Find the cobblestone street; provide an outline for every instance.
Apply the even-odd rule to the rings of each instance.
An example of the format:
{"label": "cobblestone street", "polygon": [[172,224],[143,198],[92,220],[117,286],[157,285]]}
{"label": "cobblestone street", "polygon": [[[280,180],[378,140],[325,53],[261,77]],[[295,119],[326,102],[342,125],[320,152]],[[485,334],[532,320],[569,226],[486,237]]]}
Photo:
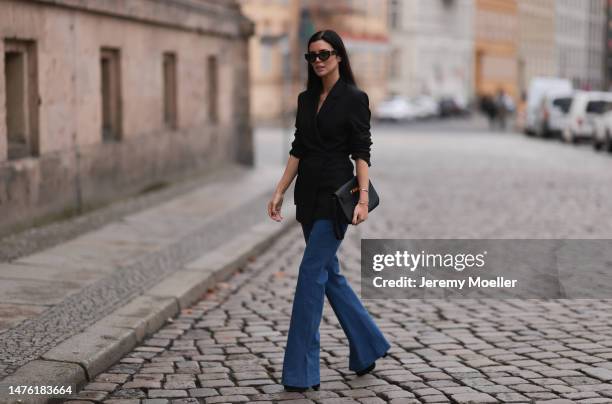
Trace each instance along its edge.
{"label": "cobblestone street", "polygon": [[[88,385],[79,394],[78,401],[128,404],[264,402],[327,403],[612,403],[612,300],[466,300],[364,300],[365,305],[392,346],[387,357],[378,360],[374,372],[358,378],[348,367],[348,342],[327,300],[321,325],[321,390],[288,394],[280,383],[284,351],[298,269],[305,244],[301,228],[297,225],[229,280],[218,284],[205,298],[166,325]],[[596,153],[587,145],[575,146],[515,134],[470,130],[468,123],[452,121],[443,125],[429,124],[410,128],[374,125],[370,178],[381,196],[380,206],[360,226],[350,226],[339,253],[341,271],[359,294],[361,238],[612,238],[612,219],[609,208],[612,197],[612,155]],[[279,134],[271,133],[266,141],[280,150]],[[285,205],[284,214],[296,207]]]}

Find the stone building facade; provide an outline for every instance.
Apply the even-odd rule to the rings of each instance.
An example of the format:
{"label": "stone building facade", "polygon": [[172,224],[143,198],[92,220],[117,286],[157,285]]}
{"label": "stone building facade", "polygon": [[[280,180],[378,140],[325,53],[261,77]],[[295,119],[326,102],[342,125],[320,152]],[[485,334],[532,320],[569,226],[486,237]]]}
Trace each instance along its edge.
{"label": "stone building facade", "polygon": [[527,90],[530,80],[537,76],[558,76],[557,51],[555,44],[555,0],[518,0],[518,19],[519,23],[518,38],[518,70],[517,75],[519,91],[524,94]]}
{"label": "stone building facade", "polygon": [[299,13],[301,0],[239,0],[243,13],[255,23],[255,31],[249,42],[251,85],[251,113],[256,122],[274,122],[283,114],[293,112],[298,89],[296,85],[298,76],[297,67],[299,62],[303,59],[299,53],[298,39]]}
{"label": "stone building facade", "polygon": [[588,31],[586,41],[587,54],[586,77],[586,87],[596,90],[603,90],[607,88],[605,80],[605,62],[606,54],[605,50],[607,45],[606,36],[606,31],[608,23],[606,10],[608,1],[604,0],[590,0],[588,3],[587,15],[588,13]]}
{"label": "stone building facade", "polygon": [[219,169],[228,163],[253,164],[253,154],[249,104],[248,63],[248,40],[254,25],[242,15],[236,2],[215,0],[132,0],[125,2],[98,0],[56,0],[18,1],[9,0],[0,2],[0,128],[0,235],[70,211],[77,211],[138,192],[146,187],[196,172]]}
{"label": "stone building facade", "polygon": [[[388,23],[388,0],[311,0],[304,2],[316,30],[330,28],[336,31],[342,38],[349,56],[352,70],[358,86],[368,93],[371,110],[386,96],[388,89],[388,74],[390,58],[390,43]],[[304,84],[306,79],[306,64],[301,69]],[[304,38],[304,42],[299,45],[304,46],[303,52],[307,52],[305,46],[308,38]]]}
{"label": "stone building facade", "polygon": [[389,18],[392,45],[389,87],[392,92],[409,96],[424,94],[430,95],[436,98],[445,97],[467,100],[473,96],[473,80],[472,75],[474,39],[473,27],[474,11],[473,0],[436,1],[422,0],[407,1],[391,0],[389,4],[390,9]]}
{"label": "stone building facade", "polygon": [[370,97],[370,103],[374,105],[385,96],[387,89],[387,75],[389,60],[389,44],[387,18],[387,0],[239,0],[243,13],[255,23],[255,35],[250,39],[251,103],[252,119],[257,123],[277,123],[280,117],[285,116],[287,125],[293,126],[293,118],[287,119],[286,115],[295,114],[297,94],[305,89],[307,76],[307,63],[303,57],[308,39],[314,32],[324,29],[333,29],[340,35],[347,49],[357,84],[367,92]]}
{"label": "stone building facade", "polygon": [[597,90],[605,88],[604,71],[605,29],[607,24],[605,0],[586,0],[578,2],[570,0],[557,0],[555,4],[556,22],[556,38],[558,63],[560,76],[571,80],[576,88]]}
{"label": "stone building facade", "polygon": [[475,91],[478,96],[495,94],[498,89],[502,89],[517,101],[519,97],[518,86],[518,8],[516,0],[475,0],[475,20],[474,73]]}

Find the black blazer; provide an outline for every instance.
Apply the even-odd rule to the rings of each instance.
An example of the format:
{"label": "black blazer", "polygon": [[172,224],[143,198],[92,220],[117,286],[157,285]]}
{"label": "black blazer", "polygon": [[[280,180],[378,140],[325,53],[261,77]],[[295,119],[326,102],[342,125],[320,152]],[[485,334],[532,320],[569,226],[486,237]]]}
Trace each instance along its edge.
{"label": "black blazer", "polygon": [[311,89],[299,93],[295,125],[296,129],[289,153],[299,159],[298,171],[294,191],[294,202],[296,206],[296,219],[302,223],[312,221],[318,193],[328,195],[331,199],[331,194],[354,175],[354,167],[349,158],[354,160],[363,159],[370,166],[371,137],[369,100],[367,94],[341,77],[332,86],[317,115],[316,111],[320,95]]}

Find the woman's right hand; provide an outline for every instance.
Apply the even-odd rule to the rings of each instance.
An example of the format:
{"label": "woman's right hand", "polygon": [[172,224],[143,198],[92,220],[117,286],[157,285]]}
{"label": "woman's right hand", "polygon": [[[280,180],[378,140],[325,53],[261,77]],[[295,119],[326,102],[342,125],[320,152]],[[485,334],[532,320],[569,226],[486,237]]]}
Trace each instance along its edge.
{"label": "woman's right hand", "polygon": [[278,222],[280,222],[283,218],[281,215],[281,210],[283,199],[283,194],[274,193],[273,197],[268,203],[267,210],[268,208],[268,214],[270,218]]}

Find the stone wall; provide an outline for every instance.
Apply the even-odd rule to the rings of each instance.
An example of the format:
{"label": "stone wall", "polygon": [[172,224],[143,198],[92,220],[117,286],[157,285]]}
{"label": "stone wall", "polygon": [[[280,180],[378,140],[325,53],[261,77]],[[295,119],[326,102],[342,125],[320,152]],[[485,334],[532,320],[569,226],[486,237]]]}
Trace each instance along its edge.
{"label": "stone wall", "polygon": [[[160,0],[113,1],[109,0],[41,0],[37,1],[0,1],[0,87],[0,227],[0,235],[66,212],[104,203],[132,194],[161,181],[169,181],[194,172],[219,169],[226,163],[237,162],[248,165],[253,163],[252,133],[249,112],[247,41],[253,30],[252,24],[240,14],[239,8],[232,1]],[[37,121],[37,150],[29,157],[9,159],[7,139],[7,82],[4,65],[7,50],[16,40],[35,44],[37,107],[32,109]],[[120,138],[114,141],[102,141],[101,51],[104,47],[119,50]],[[176,57],[177,129],[170,129],[164,122],[163,71],[163,52],[172,52]],[[218,77],[216,81],[218,120],[209,117],[209,103],[207,62],[209,55],[217,55]]]}

